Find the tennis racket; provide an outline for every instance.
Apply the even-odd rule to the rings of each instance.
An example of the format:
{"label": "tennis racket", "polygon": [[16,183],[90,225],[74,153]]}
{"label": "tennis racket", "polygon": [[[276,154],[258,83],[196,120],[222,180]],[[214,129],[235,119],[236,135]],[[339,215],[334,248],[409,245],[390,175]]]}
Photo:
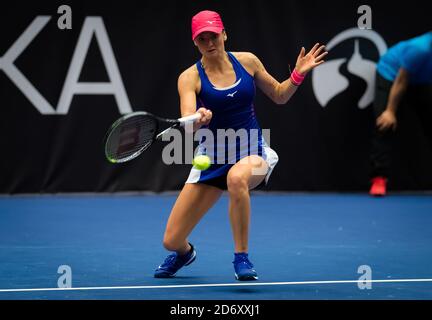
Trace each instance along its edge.
{"label": "tennis racket", "polygon": [[[137,157],[151,146],[156,140],[160,140],[165,133],[174,128],[182,126],[188,122],[194,122],[202,117],[199,113],[177,119],[169,119],[161,118],[147,112],[140,111],[128,114],[123,116],[113,123],[106,134],[105,143],[105,154],[107,159],[112,163],[122,163],[133,159]],[[171,126],[159,133],[159,128],[165,123]]]}

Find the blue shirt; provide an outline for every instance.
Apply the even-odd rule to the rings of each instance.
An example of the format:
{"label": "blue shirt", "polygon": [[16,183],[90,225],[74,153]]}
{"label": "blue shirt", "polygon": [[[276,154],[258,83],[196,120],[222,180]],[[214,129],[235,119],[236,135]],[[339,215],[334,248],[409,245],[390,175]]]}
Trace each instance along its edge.
{"label": "blue shirt", "polygon": [[394,81],[400,68],[403,68],[407,70],[409,75],[409,82],[413,84],[428,84],[432,83],[432,31],[422,35],[408,40],[402,41],[391,47],[380,59],[377,66],[377,71],[381,76],[390,81]]}

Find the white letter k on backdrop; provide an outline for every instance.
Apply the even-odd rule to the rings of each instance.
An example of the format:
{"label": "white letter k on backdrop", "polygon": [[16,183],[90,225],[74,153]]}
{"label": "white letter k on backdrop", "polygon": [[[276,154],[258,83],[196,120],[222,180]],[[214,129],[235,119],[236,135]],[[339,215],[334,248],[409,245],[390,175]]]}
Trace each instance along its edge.
{"label": "white letter k on backdrop", "polygon": [[16,60],[45,26],[51,18],[50,16],[38,16],[33,21],[19,38],[15,42],[0,60],[0,67],[11,80],[20,90],[26,97],[38,110],[41,114],[55,114],[55,110],[49,103],[30,82],[18,68],[13,64]]}
{"label": "white letter k on backdrop", "polygon": [[[57,107],[57,111],[41,94],[15,65],[14,63],[20,55],[29,45],[50,20],[51,16],[38,16],[34,20],[0,60],[0,68],[35,107],[40,113],[45,115],[60,114],[67,114],[74,95],[78,94],[109,95],[114,95],[120,113],[124,114],[132,111],[130,103],[123,84],[122,80],[106,30],[101,17],[86,17],[66,78]],[[95,35],[110,82],[77,82],[88,52],[93,33]]]}

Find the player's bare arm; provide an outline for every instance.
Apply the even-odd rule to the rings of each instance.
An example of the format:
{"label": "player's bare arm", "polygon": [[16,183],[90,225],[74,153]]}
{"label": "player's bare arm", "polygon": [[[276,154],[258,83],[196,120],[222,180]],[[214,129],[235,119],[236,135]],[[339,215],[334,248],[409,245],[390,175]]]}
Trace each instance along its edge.
{"label": "player's bare arm", "polygon": [[201,118],[194,123],[194,131],[199,129],[201,126],[206,125],[210,122],[212,116],[212,112],[206,108],[202,107],[196,110],[196,95],[199,90],[199,78],[198,73],[194,67],[192,66],[179,75],[178,82],[178,91],[180,99],[180,108],[182,117],[190,115],[198,111],[201,115]]}
{"label": "player's bare arm", "polygon": [[[260,59],[253,54],[248,52],[243,52],[241,53],[237,53],[239,59],[245,66],[248,71],[254,76],[257,86],[274,102],[279,105],[286,104],[297,89],[298,85],[294,84],[291,77],[281,83],[268,73]],[[298,56],[295,67],[296,72],[302,76],[305,76],[310,70],[324,62],[323,58],[329,53],[325,50],[325,46],[318,43],[306,54],[305,52],[305,48],[302,48]]]}

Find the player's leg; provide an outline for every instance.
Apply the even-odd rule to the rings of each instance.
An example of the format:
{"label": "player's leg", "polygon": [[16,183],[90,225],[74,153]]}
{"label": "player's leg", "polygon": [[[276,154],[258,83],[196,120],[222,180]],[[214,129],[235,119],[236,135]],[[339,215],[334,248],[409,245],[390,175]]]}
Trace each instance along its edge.
{"label": "player's leg", "polygon": [[155,277],[160,278],[166,278],[173,277],[181,267],[188,265],[195,260],[196,253],[192,245],[188,242],[187,237],[195,226],[204,215],[213,205],[219,198],[222,193],[221,189],[212,186],[201,184],[194,184],[186,183],[178,197],[173,207],[168,220],[164,236],[163,243],[166,249],[174,252],[168,256],[162,264],[155,270]]}
{"label": "player's leg", "polygon": [[163,241],[164,247],[170,251],[175,251],[180,254],[184,254],[190,249],[187,238],[190,233],[195,226],[204,215],[214,204],[220,197],[222,193],[221,189],[208,185],[197,183],[186,183],[179,195],[172,209],[167,223]]}
{"label": "player's leg", "polygon": [[250,201],[249,190],[254,188],[260,184],[265,178],[269,168],[264,159],[256,155],[252,155],[243,159],[234,165],[229,171],[227,177],[227,184],[229,196],[229,213],[235,247],[234,265],[236,278],[239,280],[253,280],[257,279],[257,275],[252,265],[248,259],[248,242],[250,219]]}
{"label": "player's leg", "polygon": [[229,171],[227,177],[227,184],[230,201],[229,202],[229,211],[230,219],[235,245],[235,252],[247,252],[248,248],[248,235],[250,216],[250,201],[249,190],[254,188],[262,182],[267,174],[268,166],[264,159],[257,155],[253,155],[244,158],[233,166]]}

